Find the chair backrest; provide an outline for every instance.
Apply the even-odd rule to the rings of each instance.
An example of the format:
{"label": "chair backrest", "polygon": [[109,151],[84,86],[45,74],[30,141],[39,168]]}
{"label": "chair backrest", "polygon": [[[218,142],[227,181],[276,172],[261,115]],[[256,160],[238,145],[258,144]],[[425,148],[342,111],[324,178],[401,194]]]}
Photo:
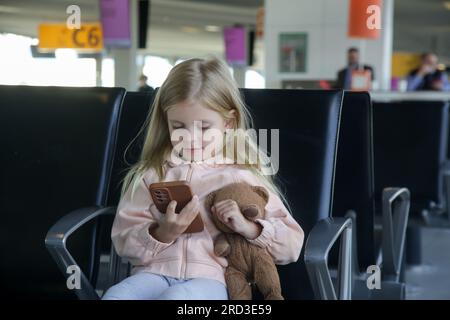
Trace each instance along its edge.
{"label": "chair backrest", "polygon": [[[102,206],[106,205],[109,181],[111,176],[113,157],[122,100],[126,90],[119,88],[74,88],[52,87],[0,86],[0,213],[1,217],[0,232],[0,281],[2,285],[2,294],[10,298],[58,298],[73,297],[65,287],[65,280],[58,268],[45,248],[44,242],[45,236],[50,227],[62,216],[77,208],[95,205]],[[91,269],[92,265],[89,256],[92,233],[92,229],[74,236],[73,241],[68,243],[68,247],[85,268]]]}
{"label": "chair backrest", "polygon": [[[279,175],[294,217],[304,229],[306,237],[312,228],[319,220],[329,217],[332,208],[334,172],[343,91],[255,89],[242,89],[243,96],[252,113],[256,129],[279,129]],[[313,299],[314,297],[305,267],[302,249],[301,257],[297,262],[284,266],[278,266],[284,295],[286,299]]]}
{"label": "chair backrest", "polygon": [[338,147],[333,205],[332,215],[336,217],[344,217],[349,210],[353,210],[356,214],[356,226],[353,230],[356,234],[356,239],[359,267],[363,270],[376,262],[374,231],[374,216],[375,212],[373,154],[372,115],[372,106],[370,95],[366,92],[348,92],[344,94]]}
{"label": "chair backrest", "polygon": [[140,132],[150,111],[154,96],[153,92],[127,92],[124,98],[119,126],[118,140],[114,158],[113,171],[110,188],[108,196],[108,205],[113,206],[117,206],[120,199],[120,193],[122,184],[122,180],[126,174],[128,168],[138,160],[141,152],[145,136],[145,130]]}
{"label": "chair backrest", "polygon": [[[131,166],[137,162],[141,153],[146,132],[143,126],[150,111],[154,96],[155,91],[148,92],[127,92],[123,101],[121,114],[119,124],[117,144],[115,151],[114,160],[107,202],[107,206],[117,206],[119,202],[123,179]],[[105,274],[99,274],[98,255],[103,254],[107,255],[111,253],[111,228],[115,217],[105,216],[99,219],[99,230],[96,243],[98,244],[95,254],[97,263],[94,267],[94,271],[95,275],[94,280],[97,286],[102,287],[110,283],[114,279],[105,279]],[[128,276],[125,272],[121,276]]]}
{"label": "chair backrest", "polygon": [[448,132],[448,103],[436,101],[403,101],[399,102],[374,102],[374,141],[375,187],[377,199],[379,198],[384,187],[407,187],[411,193],[411,214],[419,214],[421,210],[429,208],[433,203],[439,206],[443,204],[443,179],[441,173],[441,169],[446,159]]}

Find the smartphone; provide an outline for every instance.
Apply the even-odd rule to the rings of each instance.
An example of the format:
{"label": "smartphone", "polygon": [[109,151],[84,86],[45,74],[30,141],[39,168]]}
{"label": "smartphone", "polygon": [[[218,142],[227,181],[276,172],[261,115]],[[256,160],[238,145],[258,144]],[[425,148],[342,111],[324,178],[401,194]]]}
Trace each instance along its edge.
{"label": "smartphone", "polygon": [[[193,194],[189,184],[187,181],[171,181],[169,182],[163,182],[153,183],[149,186],[149,190],[155,205],[160,212],[165,214],[167,209],[168,204],[174,199],[177,203],[175,213],[179,214],[184,207],[191,201]],[[192,222],[190,226],[186,229],[184,233],[194,233],[203,231],[204,225],[199,212]]]}

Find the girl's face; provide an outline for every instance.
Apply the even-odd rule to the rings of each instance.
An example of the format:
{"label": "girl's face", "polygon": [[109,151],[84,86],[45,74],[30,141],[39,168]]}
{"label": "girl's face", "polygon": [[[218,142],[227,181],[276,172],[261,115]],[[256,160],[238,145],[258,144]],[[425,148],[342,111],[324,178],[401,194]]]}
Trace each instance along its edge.
{"label": "girl's face", "polygon": [[[171,137],[172,146],[178,145],[182,141],[182,157],[197,160],[204,160],[214,155],[204,151],[207,146],[207,150],[214,149],[215,146],[220,147],[218,144],[220,139],[212,139],[208,136],[211,132],[224,133],[226,129],[231,129],[233,119],[229,120],[224,119],[220,113],[210,109],[197,102],[191,102],[185,101],[174,106],[167,111],[168,126]],[[228,115],[234,119],[235,110],[230,110]]]}

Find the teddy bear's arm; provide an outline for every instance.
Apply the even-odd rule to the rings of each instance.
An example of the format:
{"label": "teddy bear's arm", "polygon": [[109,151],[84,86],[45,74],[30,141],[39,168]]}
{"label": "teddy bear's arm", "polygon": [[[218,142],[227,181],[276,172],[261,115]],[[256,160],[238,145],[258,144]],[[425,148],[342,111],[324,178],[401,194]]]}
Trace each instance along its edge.
{"label": "teddy bear's arm", "polygon": [[225,235],[226,234],[221,234],[215,239],[214,244],[214,251],[216,255],[221,257],[225,257],[229,255],[231,251],[231,247]]}

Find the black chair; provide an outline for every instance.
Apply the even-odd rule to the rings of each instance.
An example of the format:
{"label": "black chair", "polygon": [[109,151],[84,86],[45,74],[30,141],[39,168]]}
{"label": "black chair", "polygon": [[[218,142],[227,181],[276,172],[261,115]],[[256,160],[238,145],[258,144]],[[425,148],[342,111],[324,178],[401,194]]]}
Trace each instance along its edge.
{"label": "black chair", "polygon": [[[448,106],[447,102],[431,101],[395,101],[391,102],[374,102],[374,147],[375,169],[375,187],[377,198],[381,197],[382,187],[388,185],[404,186],[409,189],[411,194],[411,210],[407,236],[407,259],[409,263],[420,264],[420,227],[426,223],[430,224],[445,213],[445,204],[443,192],[444,182],[443,170],[445,165],[447,151],[448,127]],[[378,208],[383,205],[379,203]]]}
{"label": "black chair", "polygon": [[112,178],[107,202],[109,206],[117,206],[120,200],[121,182],[130,166],[134,164],[138,161],[145,137],[145,130],[140,130],[143,129],[152,105],[154,96],[153,92],[127,92],[124,99],[120,121],[119,129],[119,133],[114,161]]}
{"label": "black chair", "polygon": [[[243,95],[253,114],[257,128],[280,129],[280,173],[284,180],[288,198],[295,217],[309,236],[300,260],[296,263],[279,267],[284,295],[287,299],[314,298],[314,291],[317,298],[349,298],[351,246],[351,219],[330,219],[333,189],[334,167],[342,97],[341,91],[259,90],[242,90]],[[344,235],[342,260],[347,268],[341,268],[342,280],[337,294],[327,270],[327,255],[332,245],[341,233]],[[113,252],[111,259],[113,282],[121,277],[120,267],[123,265]],[[92,298],[95,294],[92,285],[83,288],[91,292],[78,293],[80,298]],[[302,256],[305,256],[308,271],[311,276],[312,288]],[[53,229],[52,233],[59,232],[59,221]],[[73,221],[74,229],[83,222]],[[133,124],[124,127],[133,128]],[[128,109],[124,106],[124,113]]]}
{"label": "black chair", "polygon": [[[273,89],[259,90],[244,89],[242,92],[254,118],[255,129],[279,129],[279,175],[294,217],[302,227],[308,237],[299,262],[278,267],[285,299],[314,299],[313,288],[317,298],[334,298],[329,282],[330,278],[324,268],[326,252],[331,248],[330,240],[327,236],[338,230],[342,231],[348,220],[330,219],[333,199],[333,185],[335,161],[340,115],[340,106],[342,102],[342,91],[286,90],[277,90]],[[305,267],[304,258],[309,269],[310,284]],[[329,285],[327,289],[319,284],[320,280]],[[319,270],[324,272],[319,275]],[[319,220],[323,223],[318,225]],[[341,288],[345,287],[343,282]],[[348,249],[348,245],[343,249]]]}
{"label": "black chair", "polygon": [[376,253],[374,239],[374,217],[375,213],[373,167],[372,118],[372,108],[369,94],[364,92],[345,92],[340,126],[335,181],[335,193],[333,205],[333,216],[344,217],[351,209],[356,215],[354,233],[357,239],[357,261],[359,270],[366,270],[367,266],[376,264]]}
{"label": "black chair", "polygon": [[446,152],[448,128],[448,106],[447,102],[431,101],[402,101],[398,102],[374,102],[374,120],[375,188],[379,196],[384,185],[403,185],[411,191],[411,214],[420,217],[424,211],[440,210],[444,208],[442,168],[446,159]]}
{"label": "black chair", "polygon": [[[0,212],[2,219],[0,226],[0,248],[2,296],[11,299],[23,298],[36,299],[65,299],[75,298],[73,292],[67,289],[64,279],[44,246],[45,235],[54,222],[75,209],[85,207],[85,212],[93,212],[106,204],[121,105],[125,90],[120,88],[74,88],[52,87],[0,86],[0,204]],[[67,244],[81,266],[86,272],[85,278],[92,281],[94,274],[95,239],[96,225],[92,224],[82,230]],[[66,246],[65,242],[58,242],[57,246]],[[55,239],[46,239],[51,242]]]}
{"label": "black chair", "polygon": [[[353,231],[354,239],[354,265],[353,298],[360,299],[392,298],[399,299],[405,298],[405,285],[399,281],[405,238],[405,228],[408,220],[409,196],[409,190],[402,188],[383,188],[384,210],[380,210],[382,219],[376,223],[373,147],[373,125],[372,106],[370,95],[366,92],[349,92],[345,92],[339,137],[336,169],[335,188],[335,193],[333,205],[333,216],[340,217],[352,217],[355,227]],[[366,283],[368,266],[379,266],[384,280],[381,286],[381,290],[368,290]],[[383,237],[377,236],[375,230],[385,230]],[[400,203],[394,209],[390,203]],[[377,259],[383,257],[383,261]]]}
{"label": "black chair", "polygon": [[[129,168],[138,161],[143,145],[146,133],[145,128],[145,123],[150,112],[154,96],[156,91],[150,92],[126,92],[123,103],[119,126],[119,131],[112,172],[107,202],[107,206],[111,207],[115,207],[119,204],[122,182]],[[110,263],[104,263],[95,267],[98,272],[100,277],[95,287],[102,289],[106,289],[110,284],[118,281],[127,276],[130,270],[130,264],[120,265],[120,261],[111,247],[111,230],[114,216],[110,215],[99,217],[99,239],[97,242],[100,252],[106,257],[110,258]],[[101,272],[105,267],[116,270],[111,275],[112,270],[107,270],[110,272]]]}

